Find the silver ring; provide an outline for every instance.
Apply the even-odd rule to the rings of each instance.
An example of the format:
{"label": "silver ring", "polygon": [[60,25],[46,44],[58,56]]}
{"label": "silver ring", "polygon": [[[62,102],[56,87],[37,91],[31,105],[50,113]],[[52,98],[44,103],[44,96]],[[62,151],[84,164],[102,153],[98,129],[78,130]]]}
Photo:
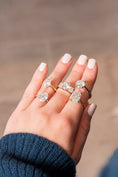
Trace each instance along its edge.
{"label": "silver ring", "polygon": [[92,94],[91,96],[91,91],[85,86],[86,82],[87,81],[80,80],[79,79],[76,83],[75,87],[81,89],[83,88],[86,89],[86,90],[89,94],[89,98],[91,98]]}
{"label": "silver ring", "polygon": [[40,95],[36,95],[37,98],[39,98],[40,102],[48,102],[48,93],[46,92],[41,93]]}
{"label": "silver ring", "polygon": [[56,93],[57,89],[50,83],[52,82],[51,78],[48,78],[44,80],[43,85],[45,88],[47,87],[51,87]]}
{"label": "silver ring", "polygon": [[81,100],[82,93],[80,92],[74,91],[70,97],[69,100],[73,101],[71,102],[79,103],[79,101],[82,105],[85,110],[86,104],[82,102],[84,101]]}
{"label": "silver ring", "polygon": [[70,83],[66,82],[59,82],[61,83],[57,86],[60,88],[64,90],[70,92],[68,93],[73,93],[74,89],[74,88],[70,86]]}

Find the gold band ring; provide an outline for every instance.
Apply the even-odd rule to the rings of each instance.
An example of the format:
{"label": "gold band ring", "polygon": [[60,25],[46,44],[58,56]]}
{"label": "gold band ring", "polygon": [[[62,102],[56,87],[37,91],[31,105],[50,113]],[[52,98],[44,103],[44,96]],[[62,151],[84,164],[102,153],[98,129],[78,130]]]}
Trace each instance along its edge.
{"label": "gold band ring", "polygon": [[51,87],[56,93],[57,90],[52,84],[51,82],[53,81],[49,78],[48,78],[44,80],[43,85],[45,88],[47,87]]}

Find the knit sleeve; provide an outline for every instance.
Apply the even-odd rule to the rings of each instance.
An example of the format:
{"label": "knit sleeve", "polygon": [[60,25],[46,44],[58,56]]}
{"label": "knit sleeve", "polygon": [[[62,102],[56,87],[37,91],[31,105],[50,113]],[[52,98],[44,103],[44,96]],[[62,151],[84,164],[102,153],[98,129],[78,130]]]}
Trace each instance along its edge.
{"label": "knit sleeve", "polygon": [[74,162],[71,158],[61,147],[54,143],[42,137],[40,137],[36,135],[25,133],[16,133],[14,134],[9,134],[3,137],[0,141],[0,177],[75,177],[75,166]]}

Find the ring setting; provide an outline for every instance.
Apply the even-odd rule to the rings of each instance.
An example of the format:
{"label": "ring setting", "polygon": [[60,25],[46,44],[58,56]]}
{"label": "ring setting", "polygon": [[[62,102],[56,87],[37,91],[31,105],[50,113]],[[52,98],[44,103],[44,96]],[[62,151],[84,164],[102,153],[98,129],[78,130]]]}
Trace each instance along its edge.
{"label": "ring setting", "polygon": [[60,82],[59,86],[58,87],[64,90],[70,92],[68,93],[73,93],[74,89],[75,88],[71,87],[70,83],[66,82]]}
{"label": "ring setting", "polygon": [[39,98],[40,102],[48,102],[48,93],[46,92],[41,93],[40,95],[36,95],[37,98]]}
{"label": "ring setting", "polygon": [[86,105],[87,104],[83,103],[83,101],[81,99],[82,93],[80,92],[74,91],[70,97],[69,101],[70,99],[72,102],[79,103],[79,101],[82,105],[84,109]]}
{"label": "ring setting", "polygon": [[80,80],[79,79],[76,83],[75,87],[81,89],[83,88],[86,89],[86,90],[89,94],[89,98],[91,98],[91,95],[92,97],[90,90],[84,85],[86,85],[86,81]]}
{"label": "ring setting", "polygon": [[45,88],[50,87],[56,92],[58,90],[50,83],[52,82],[51,78],[48,78],[44,80],[43,85]]}

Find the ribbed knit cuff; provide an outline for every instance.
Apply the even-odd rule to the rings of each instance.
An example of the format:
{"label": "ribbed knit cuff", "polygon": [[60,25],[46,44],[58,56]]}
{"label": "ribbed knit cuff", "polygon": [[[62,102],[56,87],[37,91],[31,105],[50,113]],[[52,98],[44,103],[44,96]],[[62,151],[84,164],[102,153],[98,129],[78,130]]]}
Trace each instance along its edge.
{"label": "ribbed knit cuff", "polygon": [[[0,174],[3,173],[3,175],[1,176],[10,177],[12,176],[17,177],[17,176],[22,177],[27,177],[25,176],[32,177],[62,177],[75,177],[75,166],[74,162],[70,157],[61,147],[54,143],[44,138],[40,137],[36,135],[24,133],[17,133],[15,134],[9,134],[3,137],[0,141]],[[15,175],[16,172],[16,176]]]}

